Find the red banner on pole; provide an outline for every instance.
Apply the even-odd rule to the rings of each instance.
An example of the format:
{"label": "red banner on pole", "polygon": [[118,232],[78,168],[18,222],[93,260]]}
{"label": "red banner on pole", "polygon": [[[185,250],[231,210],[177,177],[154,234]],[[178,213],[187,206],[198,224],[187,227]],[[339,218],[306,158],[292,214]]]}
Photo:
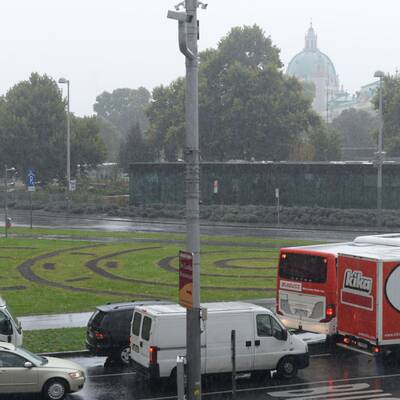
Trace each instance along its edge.
{"label": "red banner on pole", "polygon": [[179,254],[179,303],[180,305],[189,309],[192,309],[193,303],[193,253],[185,251],[180,251]]}

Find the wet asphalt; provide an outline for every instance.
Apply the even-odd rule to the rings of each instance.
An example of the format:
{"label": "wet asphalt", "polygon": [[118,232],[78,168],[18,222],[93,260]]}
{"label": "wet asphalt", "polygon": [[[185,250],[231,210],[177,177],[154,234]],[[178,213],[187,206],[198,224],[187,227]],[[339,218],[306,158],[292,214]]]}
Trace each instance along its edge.
{"label": "wet asphalt", "polygon": [[[383,361],[347,350],[339,349],[334,353],[325,353],[321,347],[311,357],[310,366],[303,370],[299,371],[298,377],[289,381],[281,380],[273,376],[258,382],[254,382],[248,377],[244,377],[237,380],[237,399],[241,400],[289,399],[294,398],[298,400],[325,399],[357,400],[362,399],[400,399],[400,361],[389,359]],[[176,398],[176,389],[167,381],[156,387],[152,387],[132,370],[128,367],[110,366],[104,366],[106,358],[92,357],[71,358],[86,368],[88,377],[85,387],[81,392],[68,397],[72,400],[129,400],[172,399]],[[231,378],[227,377],[209,377],[204,379],[202,390],[203,398],[216,400],[223,399],[232,399]]]}
{"label": "wet asphalt", "polygon": [[[105,231],[140,232],[161,232],[182,233],[186,232],[186,226],[184,221],[176,220],[165,220],[159,221],[139,219],[116,218],[96,215],[86,216],[61,213],[56,214],[42,211],[33,211],[33,227],[45,227],[49,228],[95,230]],[[213,236],[219,235],[259,237],[270,237],[292,239],[336,241],[354,240],[355,236],[378,233],[374,228],[352,230],[351,228],[343,228],[331,229],[327,227],[311,227],[307,228],[272,225],[268,226],[255,224],[226,224],[203,221],[201,225],[201,234]],[[30,226],[30,213],[26,210],[14,210],[10,209],[8,214],[12,217],[13,226]],[[0,209],[0,221],[4,221],[4,214]]]}

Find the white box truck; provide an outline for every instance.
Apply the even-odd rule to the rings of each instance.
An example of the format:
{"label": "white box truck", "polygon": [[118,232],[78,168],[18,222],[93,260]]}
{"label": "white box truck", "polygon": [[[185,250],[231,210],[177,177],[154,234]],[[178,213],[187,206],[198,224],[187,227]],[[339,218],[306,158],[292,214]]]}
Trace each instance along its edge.
{"label": "white box truck", "polygon": [[338,261],[338,345],[347,348],[371,355],[388,354],[394,352],[398,357],[400,353],[400,247],[390,247],[383,249],[379,248],[373,249],[362,249],[344,254],[339,254]]}
{"label": "white box truck", "polygon": [[[297,337],[290,334],[270,310],[253,304],[241,302],[202,303],[202,310],[207,309],[207,319],[203,318],[201,322],[201,374],[209,374],[226,373],[232,371],[231,351],[231,331],[236,330],[236,371],[256,373],[276,370],[279,376],[283,378],[291,378],[297,375],[297,370],[309,366],[309,357],[307,344]],[[177,356],[186,356],[186,309],[176,304],[169,305],[150,305],[136,308],[133,316],[131,330],[131,361],[136,371],[140,374],[153,381],[163,378],[175,379]]]}
{"label": "white box truck", "polygon": [[5,301],[0,297],[0,341],[12,343],[17,346],[22,346],[23,338],[23,334],[20,322],[14,317],[10,309],[7,305]]}

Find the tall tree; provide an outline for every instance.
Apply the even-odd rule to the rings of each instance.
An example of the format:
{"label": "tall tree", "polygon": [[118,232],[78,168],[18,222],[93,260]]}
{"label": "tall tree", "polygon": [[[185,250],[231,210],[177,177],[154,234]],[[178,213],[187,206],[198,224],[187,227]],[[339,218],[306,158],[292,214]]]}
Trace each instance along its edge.
{"label": "tall tree", "polygon": [[378,120],[376,116],[368,112],[351,108],[352,109],[345,110],[331,122],[331,126],[338,131],[342,138],[343,146],[345,147],[352,148],[369,147],[374,146],[375,142],[373,136],[378,127]]}
{"label": "tall tree", "polygon": [[148,128],[146,136],[158,154],[159,158],[165,157],[167,160],[174,161],[178,157],[179,149],[183,149],[184,143],[185,126],[184,119],[184,100],[185,90],[184,86],[185,82],[181,77],[173,82],[168,86],[161,86],[154,89],[153,94],[153,100],[147,110],[147,114],[151,122]]}
{"label": "tall tree", "polygon": [[142,131],[147,128],[148,120],[145,111],[150,101],[150,92],[142,86],[137,89],[121,88],[117,89],[110,93],[106,91],[96,97],[96,102],[93,107],[98,116],[109,123],[105,124],[101,124],[101,135],[106,143],[109,144],[108,148],[110,157],[117,154],[121,143],[127,136],[131,129],[138,123]]}
{"label": "tall tree", "polygon": [[[64,178],[66,174],[66,105],[56,81],[46,75],[42,76],[33,72],[28,80],[20,82],[10,89],[0,100],[0,166],[5,164],[16,167],[21,177],[25,176],[29,168],[33,168],[39,180],[45,182],[53,178]],[[75,170],[77,163],[95,164],[104,160],[105,152],[104,146],[99,135],[99,129],[95,117],[89,117],[79,118],[72,115],[71,122],[71,171]]]}
{"label": "tall tree", "polygon": [[130,164],[134,162],[155,161],[155,151],[153,147],[144,139],[138,122],[131,130],[126,139],[121,144],[119,156],[120,164],[124,171],[128,171]]}
{"label": "tall tree", "polygon": [[105,145],[100,135],[100,127],[98,121],[98,117],[94,116],[88,117],[79,117],[73,116],[71,120],[71,171],[74,175],[77,165],[95,166],[105,160],[106,156],[106,150]]}
{"label": "tall tree", "polygon": [[45,75],[41,76],[36,73],[32,73],[29,80],[23,81],[11,88],[1,100],[0,105],[0,136],[1,158],[2,164],[6,163],[17,168],[20,174],[24,176],[28,168],[34,168],[39,178],[44,181],[52,177],[65,175],[65,161],[66,157],[65,146],[65,125],[66,121],[65,106],[59,87],[54,80]]}
{"label": "tall tree", "polygon": [[[319,117],[311,110],[311,97],[306,95],[301,84],[294,78],[285,76],[281,70],[282,65],[279,58],[279,51],[257,26],[249,27],[233,28],[228,35],[220,41],[217,49],[210,49],[200,54],[199,87],[199,126],[201,155],[203,160],[255,159],[262,160],[288,159],[290,152],[290,145],[296,138],[310,131],[315,135],[322,127]],[[162,145],[168,160],[174,160],[183,147],[184,127],[184,79],[178,79],[166,87],[156,88],[153,92],[153,100],[148,109],[150,124],[148,132],[153,143]]]}
{"label": "tall tree", "polygon": [[[400,76],[397,74],[393,75],[385,75],[382,95],[383,97],[383,108],[384,130],[383,138],[384,142],[384,150],[391,156],[400,156]],[[379,110],[379,92],[378,90],[373,100],[374,105],[376,110]]]}

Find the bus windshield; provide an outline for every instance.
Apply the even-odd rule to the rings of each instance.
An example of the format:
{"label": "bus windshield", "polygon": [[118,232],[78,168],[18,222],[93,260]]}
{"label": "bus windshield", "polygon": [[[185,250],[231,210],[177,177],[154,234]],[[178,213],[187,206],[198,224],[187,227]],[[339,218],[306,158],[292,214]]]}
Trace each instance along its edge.
{"label": "bus windshield", "polygon": [[327,272],[327,259],[324,257],[305,254],[283,253],[280,258],[279,269],[279,277],[281,278],[305,282],[309,282],[322,283],[326,282]]}

